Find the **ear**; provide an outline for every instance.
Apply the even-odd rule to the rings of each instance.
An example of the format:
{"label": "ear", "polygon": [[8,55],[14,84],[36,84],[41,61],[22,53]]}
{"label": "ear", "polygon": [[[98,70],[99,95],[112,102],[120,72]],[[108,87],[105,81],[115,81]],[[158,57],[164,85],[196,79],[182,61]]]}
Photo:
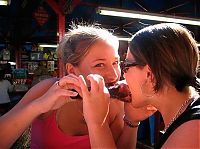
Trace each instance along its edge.
{"label": "ear", "polygon": [[65,65],[67,74],[75,74],[75,68],[72,64],[68,63]]}
{"label": "ear", "polygon": [[147,68],[145,68],[146,72],[146,76],[148,81],[154,84],[155,83],[155,79],[154,75],[151,70],[149,66],[148,65],[144,66]]}

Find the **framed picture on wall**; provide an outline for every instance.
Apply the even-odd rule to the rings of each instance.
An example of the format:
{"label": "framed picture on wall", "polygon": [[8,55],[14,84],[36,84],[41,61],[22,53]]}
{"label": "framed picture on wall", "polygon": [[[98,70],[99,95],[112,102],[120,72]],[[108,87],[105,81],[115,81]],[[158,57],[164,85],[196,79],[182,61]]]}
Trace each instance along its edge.
{"label": "framed picture on wall", "polygon": [[30,53],[30,59],[33,60],[43,60],[43,53],[37,52],[33,52],[35,53]]}

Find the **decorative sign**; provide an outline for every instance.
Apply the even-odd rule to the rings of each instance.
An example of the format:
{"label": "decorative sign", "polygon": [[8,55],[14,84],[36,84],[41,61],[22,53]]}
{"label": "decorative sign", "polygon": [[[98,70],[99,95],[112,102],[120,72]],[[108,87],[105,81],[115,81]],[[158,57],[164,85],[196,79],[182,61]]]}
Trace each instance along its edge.
{"label": "decorative sign", "polygon": [[13,77],[16,79],[22,79],[27,78],[27,73],[28,75],[27,69],[19,68],[21,69],[14,69],[13,72]]}
{"label": "decorative sign", "polygon": [[39,25],[42,26],[48,21],[49,17],[49,15],[47,11],[41,6],[39,6],[37,10],[33,13],[33,15]]}

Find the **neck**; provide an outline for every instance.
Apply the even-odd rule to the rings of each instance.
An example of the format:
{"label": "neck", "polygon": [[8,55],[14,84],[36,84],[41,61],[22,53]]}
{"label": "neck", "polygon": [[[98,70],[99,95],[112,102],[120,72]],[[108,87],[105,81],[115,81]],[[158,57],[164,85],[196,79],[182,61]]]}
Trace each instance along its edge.
{"label": "neck", "polygon": [[165,126],[165,130],[172,124],[175,119],[183,113],[189,104],[190,100],[192,96],[191,92],[189,88],[182,92],[178,92],[173,88],[171,88],[167,90],[166,94],[162,95],[164,96],[160,98],[160,105],[158,107],[160,108],[158,108],[162,115],[164,122]]}

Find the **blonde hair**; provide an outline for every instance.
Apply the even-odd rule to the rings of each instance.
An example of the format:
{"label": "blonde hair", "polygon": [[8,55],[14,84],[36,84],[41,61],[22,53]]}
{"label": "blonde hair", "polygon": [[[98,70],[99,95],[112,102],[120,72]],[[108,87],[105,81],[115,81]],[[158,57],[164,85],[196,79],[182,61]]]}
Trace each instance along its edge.
{"label": "blonde hair", "polygon": [[75,66],[79,64],[79,62],[86,56],[89,51],[90,46],[94,44],[97,40],[113,41],[115,43],[119,44],[117,37],[115,37],[112,33],[105,29],[94,25],[74,25],[73,23],[71,31],[70,29],[60,43],[57,49],[58,56],[59,56],[64,64],[70,63]]}

